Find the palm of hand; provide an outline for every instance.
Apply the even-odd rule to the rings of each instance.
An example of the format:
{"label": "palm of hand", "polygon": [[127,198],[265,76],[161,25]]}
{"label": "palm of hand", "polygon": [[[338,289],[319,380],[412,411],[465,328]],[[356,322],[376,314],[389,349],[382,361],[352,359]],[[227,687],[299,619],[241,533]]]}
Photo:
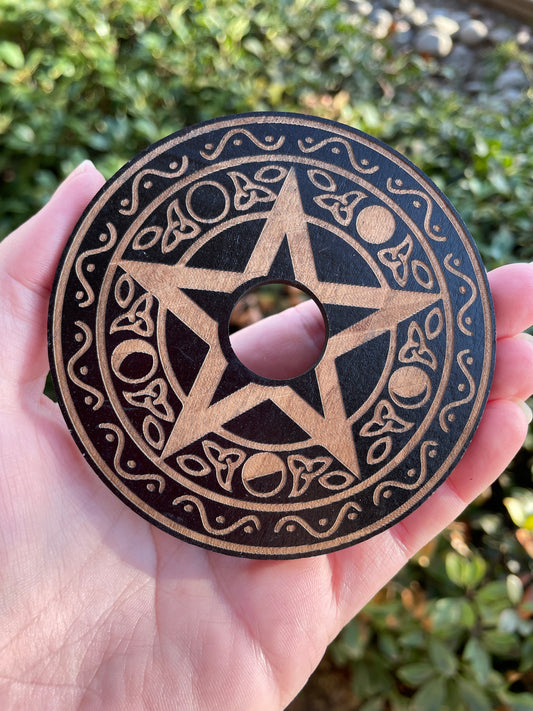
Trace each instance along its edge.
{"label": "palm of hand", "polygon": [[[173,699],[179,708],[282,708],[313,668],[331,634],[329,617],[334,607],[328,558],[288,562],[258,562],[233,559],[181,543],[141,520],[109,493],[90,472],[70,437],[57,407],[43,397],[37,406],[11,416],[1,429],[2,451],[15,442],[24,456],[21,466],[8,458],[2,478],[3,501],[16,496],[23,506],[3,511],[2,528],[8,556],[4,566],[4,600],[7,616],[3,639],[10,641],[13,667],[11,674],[13,701],[31,685],[35,699],[37,689],[53,695],[56,708],[98,707],[115,708],[163,708],[163,699]],[[311,635],[317,619],[324,616],[327,625]],[[41,647],[38,662],[27,651],[34,645]],[[292,665],[283,664],[288,655]]]}
{"label": "palm of hand", "polygon": [[[533,345],[513,336],[532,321],[533,270],[526,265],[500,270],[493,279],[500,342],[493,391],[483,421],[469,450],[450,478],[426,504],[388,531],[354,547],[330,555],[294,561],[249,561],[223,556],[178,541],[141,520],[111,494],[92,473],[72,441],[57,407],[41,395],[46,365],[44,324],[51,278],[62,246],[81,209],[102,181],[94,169],[87,167],[69,180],[49,206],[2,245],[0,268],[6,276],[0,313],[0,339],[8,356],[0,392],[0,522],[2,562],[1,638],[4,644],[0,672],[5,683],[0,693],[4,708],[31,708],[182,709],[280,710],[296,694],[336,633],[405,562],[408,556],[451,520],[501,471],[525,437],[526,420],[515,400],[527,397],[532,389]],[[24,243],[49,229],[53,236],[24,253]]]}

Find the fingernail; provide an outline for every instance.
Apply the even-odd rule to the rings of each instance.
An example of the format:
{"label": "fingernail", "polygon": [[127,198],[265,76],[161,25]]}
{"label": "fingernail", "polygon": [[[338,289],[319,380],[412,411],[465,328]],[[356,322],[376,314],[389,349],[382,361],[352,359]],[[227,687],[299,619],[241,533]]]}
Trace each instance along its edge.
{"label": "fingernail", "polygon": [[65,179],[62,184],[63,186],[68,182],[75,177],[77,177],[82,174],[95,167],[91,160],[87,159],[81,162]]}
{"label": "fingernail", "polygon": [[88,159],[83,160],[72,172],[69,177],[77,176],[85,172],[89,169],[95,167],[92,161]]}
{"label": "fingernail", "polygon": [[71,182],[71,180],[81,175],[87,171],[95,167],[91,160],[87,159],[79,164],[60,184],[57,189],[58,192]]}
{"label": "fingernail", "polygon": [[517,398],[512,398],[513,402],[517,404],[523,412],[529,425],[533,419],[533,413],[530,407],[524,401]]}

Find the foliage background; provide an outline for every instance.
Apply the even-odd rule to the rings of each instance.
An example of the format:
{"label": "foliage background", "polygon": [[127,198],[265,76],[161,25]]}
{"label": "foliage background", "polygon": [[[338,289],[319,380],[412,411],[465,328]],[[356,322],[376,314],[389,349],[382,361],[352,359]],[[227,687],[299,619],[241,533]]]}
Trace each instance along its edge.
{"label": "foliage background", "polygon": [[[331,117],[376,135],[407,155],[446,192],[471,230],[488,268],[507,262],[533,259],[533,105],[528,94],[509,111],[495,103],[479,104],[456,90],[453,71],[410,53],[396,51],[390,42],[371,39],[368,22],[337,0],[281,0],[270,5],[259,0],[75,0],[0,0],[0,233],[2,237],[41,206],[66,174],[87,157],[108,177],[149,143],[190,124],[219,115],[255,110],[301,111]],[[291,708],[384,711],[400,709],[452,711],[533,710],[533,495],[532,491],[533,438],[532,433],[506,473],[460,519],[418,555],[343,632],[331,646],[320,670]],[[511,40],[485,55],[487,77],[495,76],[512,58],[531,76],[533,62]]]}

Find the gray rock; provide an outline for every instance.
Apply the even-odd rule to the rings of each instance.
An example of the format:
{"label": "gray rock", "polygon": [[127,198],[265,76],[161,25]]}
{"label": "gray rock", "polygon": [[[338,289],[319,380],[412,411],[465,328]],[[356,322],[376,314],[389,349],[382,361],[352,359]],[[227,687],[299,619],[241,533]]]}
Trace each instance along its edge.
{"label": "gray rock", "polygon": [[431,1],[427,3],[420,3],[426,5],[430,18],[434,16],[439,15],[448,16],[450,13],[450,9],[444,5],[442,6],[434,6]]}
{"label": "gray rock", "polygon": [[373,10],[369,17],[369,19],[375,24],[371,31],[372,36],[377,39],[382,39],[388,36],[393,23],[393,18],[391,13],[387,10],[383,8],[378,8]]}
{"label": "gray rock", "polygon": [[412,12],[416,9],[416,5],[414,0],[400,0],[399,3],[398,10],[403,16]]}
{"label": "gray rock", "polygon": [[474,19],[470,19],[465,22],[462,25],[459,32],[459,40],[464,44],[470,47],[475,47],[484,41],[488,36],[488,29],[486,24],[480,20]]}
{"label": "gray rock", "polygon": [[523,92],[516,88],[510,88],[501,92],[497,95],[504,103],[509,104],[513,104],[519,101],[523,97]]}
{"label": "gray rock", "polygon": [[386,8],[393,11],[397,11],[404,15],[409,13],[415,10],[416,6],[414,0],[385,0],[384,4]]}
{"label": "gray rock", "polygon": [[440,13],[431,16],[427,24],[442,33],[452,37],[458,33],[460,28],[459,24],[449,16]]}
{"label": "gray rock", "polygon": [[392,39],[395,45],[399,47],[405,47],[412,44],[414,33],[408,21],[401,19],[394,24],[394,32],[392,36]]}
{"label": "gray rock", "polygon": [[471,73],[475,59],[475,55],[473,51],[464,45],[456,44],[450,54],[446,59],[446,63],[453,68],[458,77],[464,80]]}
{"label": "gray rock", "polygon": [[497,91],[503,91],[513,89],[520,91],[529,88],[529,80],[521,68],[515,66],[511,66],[503,71],[496,80],[494,86]]}
{"label": "gray rock", "polygon": [[428,14],[423,8],[417,7],[411,12],[405,14],[405,19],[409,22],[411,26],[416,27],[420,27],[427,23],[428,19]]}
{"label": "gray rock", "polygon": [[509,104],[504,101],[499,94],[485,94],[476,96],[476,102],[480,108],[484,108],[492,113],[506,113],[509,109]]}
{"label": "gray rock", "polygon": [[524,26],[518,31],[516,38],[518,45],[526,45],[531,42],[531,29]]}
{"label": "gray rock", "polygon": [[366,17],[372,13],[373,9],[371,3],[366,0],[358,0],[355,4],[355,9],[357,13],[361,16]]}
{"label": "gray rock", "polygon": [[439,58],[443,58],[449,55],[453,46],[453,42],[449,34],[443,32],[434,27],[427,27],[419,32],[415,39],[415,50],[421,54]]}
{"label": "gray rock", "polygon": [[471,93],[476,94],[483,93],[486,88],[485,82],[476,80],[468,82],[465,86],[465,90]]}
{"label": "gray rock", "polygon": [[499,26],[495,28],[490,32],[489,37],[491,41],[495,44],[500,44],[514,39],[515,35],[511,29],[504,27]]}
{"label": "gray rock", "polygon": [[465,22],[470,18],[470,16],[467,12],[459,10],[455,10],[451,12],[450,11],[449,15],[452,19],[460,25]]}

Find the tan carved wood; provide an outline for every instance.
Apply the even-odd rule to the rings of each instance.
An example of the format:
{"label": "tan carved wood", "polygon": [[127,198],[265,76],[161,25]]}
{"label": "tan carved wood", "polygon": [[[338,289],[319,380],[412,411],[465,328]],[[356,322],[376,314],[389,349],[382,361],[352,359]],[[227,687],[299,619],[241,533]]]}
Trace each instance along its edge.
{"label": "tan carved wood", "polygon": [[[50,305],[49,348],[52,373],[64,416],[80,449],[104,482],[138,513],[178,538],[226,553],[260,558],[314,555],[356,543],[392,525],[424,501],[447,476],[468,445],[483,411],[493,368],[494,332],[490,297],[481,260],[461,220],[436,186],[408,161],[381,142],[346,126],[303,115],[267,113],[229,117],[188,128],[150,147],[109,180],[84,213],[63,254]],[[236,358],[227,332],[232,308],[247,290],[269,281],[288,282],[310,293],[320,306],[326,325],[326,341],[320,361],[303,375],[287,380],[270,380],[251,372]]]}

